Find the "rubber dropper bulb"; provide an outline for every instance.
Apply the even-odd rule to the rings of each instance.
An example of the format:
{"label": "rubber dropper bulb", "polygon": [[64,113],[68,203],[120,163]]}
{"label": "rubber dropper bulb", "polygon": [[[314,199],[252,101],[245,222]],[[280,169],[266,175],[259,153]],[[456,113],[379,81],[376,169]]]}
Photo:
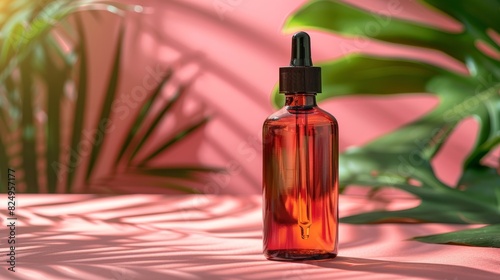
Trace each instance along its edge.
{"label": "rubber dropper bulb", "polygon": [[294,34],[292,38],[292,44],[291,57],[290,66],[313,66],[311,56],[311,48],[310,39],[309,35],[305,32],[299,32]]}
{"label": "rubber dropper bulb", "polygon": [[279,74],[279,92],[284,94],[307,93],[321,93],[321,68],[313,66],[311,55],[311,41],[309,35],[305,32],[300,31],[292,36],[291,49],[291,56],[290,65],[285,67],[280,67]]}

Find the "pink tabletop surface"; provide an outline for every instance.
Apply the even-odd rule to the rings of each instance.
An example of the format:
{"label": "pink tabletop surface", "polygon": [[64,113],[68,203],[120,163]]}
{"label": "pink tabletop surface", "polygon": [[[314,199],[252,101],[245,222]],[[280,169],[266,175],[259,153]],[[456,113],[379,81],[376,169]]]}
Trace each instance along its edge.
{"label": "pink tabletop surface", "polygon": [[[156,195],[34,195],[22,194],[17,196],[17,260],[15,273],[9,272],[5,263],[0,275],[0,279],[121,279],[125,280],[142,279],[448,279],[500,279],[500,249],[428,244],[406,240],[413,236],[430,234],[477,226],[434,224],[396,224],[360,225],[340,224],[340,255],[333,260],[301,262],[278,262],[266,260],[261,253],[261,196],[212,196],[200,195],[178,196]],[[372,209],[382,206],[391,209],[415,205],[417,201],[402,198],[392,202],[368,201],[363,197],[351,196],[341,196],[341,216]],[[7,213],[3,208],[0,213],[5,226]],[[6,236],[2,242],[4,251]]]}

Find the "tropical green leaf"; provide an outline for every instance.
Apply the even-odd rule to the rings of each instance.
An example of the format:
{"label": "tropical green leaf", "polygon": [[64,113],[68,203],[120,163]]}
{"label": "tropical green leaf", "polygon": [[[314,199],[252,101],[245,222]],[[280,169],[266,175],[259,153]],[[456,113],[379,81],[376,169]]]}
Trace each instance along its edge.
{"label": "tropical green leaf", "polygon": [[[8,116],[8,111],[4,109],[9,108],[9,107],[10,104],[1,99],[0,100],[0,123],[5,130],[5,135],[9,132],[11,131],[10,125],[7,121],[7,119],[11,116]],[[12,109],[17,111],[17,107],[16,109]],[[13,105],[11,108],[14,107]]]}
{"label": "tropical green leaf", "polygon": [[89,1],[49,0],[42,4],[36,1],[26,2],[14,14],[10,14],[7,21],[1,25],[0,33],[7,34],[5,41],[0,45],[0,84],[8,76],[12,73],[18,63],[22,61],[31,52],[34,45],[44,38],[47,33],[53,29],[54,25],[73,13],[80,10],[101,10],[121,15],[124,10],[140,11],[137,5],[129,5],[110,2],[112,1]]}
{"label": "tropical green leaf", "polygon": [[141,137],[138,144],[135,147],[129,158],[129,163],[132,161],[138,152],[143,146],[146,141],[150,136],[161,121],[165,116],[175,105],[179,101],[181,96],[186,92],[187,88],[186,86],[180,86],[173,95],[167,103],[163,106],[161,111],[157,114],[153,121],[149,124],[147,129],[145,133]]}
{"label": "tropical green leaf", "polygon": [[[44,68],[42,71],[42,75],[44,75],[47,82],[47,114],[46,133],[47,137],[46,142],[46,170],[48,193],[55,193],[58,180],[56,171],[53,167],[53,163],[58,163],[60,154],[61,124],[61,99],[64,93],[65,87],[67,69],[65,64],[61,69],[57,67],[54,62],[50,60],[46,60],[43,64]],[[50,53],[47,44],[42,45],[45,53]]]}
{"label": "tropical green leaf", "polygon": [[479,224],[500,223],[500,209],[497,204],[498,202],[497,198],[488,196],[469,190],[462,191],[451,188],[432,189],[413,186],[402,183],[397,184],[391,183],[394,187],[402,189],[421,198],[422,201],[420,205],[414,208],[396,211],[377,211],[350,216],[342,218],[341,222],[360,224],[364,223],[409,222],[419,222],[417,223],[432,222],[439,223],[444,221],[447,223],[464,224],[479,223]]}
{"label": "tropical green leaf", "polygon": [[487,110],[480,115],[477,116],[482,125],[478,134],[478,138],[471,153],[469,155],[464,164],[464,169],[481,167],[481,159],[497,146],[500,145],[500,98],[496,97],[498,89],[498,87],[492,87],[489,91],[485,92],[482,96],[490,95],[491,97],[485,105]]}
{"label": "tropical green leaf", "polygon": [[[440,51],[458,60],[469,70],[467,74],[459,74],[447,69],[421,61],[387,57],[374,57],[366,55],[349,55],[340,59],[319,63],[323,70],[323,93],[318,95],[318,101],[343,96],[370,94],[380,95],[414,93],[433,94],[439,98],[439,103],[433,110],[416,120],[378,138],[361,147],[353,147],[341,154],[339,170],[342,186],[359,185],[375,188],[391,187],[400,189],[412,194],[422,201],[417,207],[398,211],[376,211],[343,218],[343,222],[358,223],[402,222],[486,223],[499,224],[500,220],[500,177],[498,170],[483,165],[482,159],[500,145],[500,62],[486,54],[478,47],[478,42],[486,43],[493,50],[500,50],[498,43],[490,37],[491,30],[498,32],[500,25],[496,17],[500,9],[500,0],[488,0],[476,5],[464,0],[453,1],[422,0],[457,20],[464,26],[461,32],[452,32],[396,17],[402,7],[397,3],[387,3],[387,13],[383,15],[335,0],[314,0],[306,3],[289,17],[284,26],[285,31],[315,29],[357,39],[340,43],[344,54],[363,49],[366,42],[371,39],[404,46],[419,47]],[[435,176],[431,162],[459,123],[470,116],[478,121],[479,127],[477,138],[463,165],[462,175],[456,186],[448,186]],[[283,99],[274,88],[272,99],[275,105],[282,105]],[[467,233],[456,232],[445,237],[467,237]],[[482,244],[479,240],[468,244]]]}
{"label": "tropical green leaf", "polygon": [[34,5],[22,10],[14,16],[10,17],[10,20],[2,27],[2,32],[7,35],[4,43],[1,48],[0,57],[0,82],[4,80],[6,76],[10,75],[15,66],[26,58],[27,55],[31,52],[33,47],[41,41],[44,37],[53,27],[54,23],[63,19],[73,11],[68,5],[68,1],[49,1],[42,6]]}
{"label": "tropical green leaf", "polygon": [[[477,223],[488,223],[499,222],[500,212],[497,199],[493,196],[484,195],[484,192],[470,187],[467,180],[461,183],[463,190],[454,189],[450,188],[439,181],[434,174],[430,162],[459,119],[487,110],[485,104],[479,105],[472,110],[460,106],[469,95],[466,84],[458,84],[457,80],[454,88],[447,84],[448,91],[453,89],[454,95],[443,95],[442,101],[436,109],[424,117],[405,126],[400,129],[385,135],[360,148],[356,148],[345,151],[340,157],[340,172],[341,180],[345,185],[386,186],[393,186],[414,194],[422,199],[422,203],[416,208],[395,212],[377,212],[359,215],[344,219],[345,222],[379,222],[385,220],[401,220],[405,217],[422,222]],[[447,122],[444,117],[450,112],[460,115],[460,118],[449,118]],[[490,192],[495,192],[500,188],[500,184],[489,184]],[[410,185],[411,180],[418,182],[419,186]],[[499,176],[491,173],[490,181]]]}
{"label": "tropical green leaf", "polygon": [[[7,91],[5,95],[4,95],[6,98],[8,102],[8,106],[3,107],[6,108],[11,108],[11,110],[17,110],[21,107],[20,100],[19,91],[12,77],[8,76],[5,80],[3,85],[6,91]],[[14,129],[8,125],[9,129]]]}
{"label": "tropical green leaf", "polygon": [[500,23],[497,19],[500,8],[500,2],[497,0],[489,0],[479,1],[475,3],[465,0],[423,0],[427,3],[444,12],[464,24],[465,29],[474,36],[484,41],[494,48],[500,51],[500,46],[488,36],[487,31],[490,28],[500,34]]}
{"label": "tropical green leaf", "polygon": [[[87,40],[85,36],[83,25],[81,18],[77,16],[76,20],[77,24],[77,30],[80,40],[78,48],[79,58],[79,63],[77,87],[77,97],[73,118],[72,133],[70,147],[70,151],[76,151],[77,158],[73,159],[76,155],[70,152],[68,155],[67,166],[72,167],[78,163],[81,159],[79,156],[79,146],[81,139],[84,119],[80,116],[84,116],[87,91],[87,85],[88,81],[87,72],[87,52],[86,48]],[[69,193],[74,180],[75,172],[76,171],[72,168],[68,171],[65,190]]]}
{"label": "tropical green leaf", "polygon": [[208,122],[210,118],[206,117],[185,128],[178,132],[172,137],[168,140],[163,145],[152,152],[142,160],[139,164],[139,166],[143,166],[149,161],[160,154],[168,148],[186,137],[190,134],[194,132]]}
{"label": "tropical green leaf", "polygon": [[143,167],[139,167],[136,172],[153,176],[174,178],[185,179],[199,179],[196,177],[200,174],[209,173],[215,173],[224,171],[224,169],[215,167],[209,167],[203,166],[205,167],[191,166],[176,166],[172,167],[151,168]]}
{"label": "tropical green leaf", "polygon": [[[168,71],[166,75],[158,85],[153,92],[147,99],[142,106],[132,124],[123,144],[121,149],[115,161],[115,166],[116,166],[125,153],[134,138],[143,124],[143,122],[149,112],[151,107],[162,91],[164,86],[170,79],[173,73],[172,71]],[[142,139],[140,144],[136,148],[134,151],[134,155],[142,145],[143,141],[148,138],[149,135],[152,131],[155,126],[159,121],[159,118],[157,118],[150,127],[150,129]],[[167,112],[169,107],[167,105],[167,109],[163,111],[163,114]],[[161,112],[158,116],[162,116]]]}
{"label": "tropical green leaf", "polygon": [[496,206],[500,211],[500,186],[500,175],[499,171],[489,167],[483,166],[476,166],[465,169],[457,185],[459,189],[463,189],[473,191],[482,194],[491,198],[496,198]]}
{"label": "tropical green leaf", "polygon": [[0,172],[0,180],[5,183],[0,184],[0,192],[7,192],[7,186],[8,186],[6,177],[4,178],[5,171],[9,168],[9,160],[8,156],[6,152],[6,148],[1,137],[0,138],[0,170],[3,170],[3,172]]}
{"label": "tropical green leaf", "polygon": [[415,237],[412,239],[419,241],[427,243],[440,244],[465,245],[466,246],[491,247],[500,248],[500,224],[496,224],[479,228],[462,230],[448,233],[424,236]]}
{"label": "tropical green leaf", "polygon": [[[86,105],[88,97],[88,50],[89,44],[84,32],[84,23],[76,14],[74,20],[64,20],[77,11],[88,11],[95,17],[97,9],[120,15],[127,11],[142,12],[142,6],[116,3],[110,1],[86,0],[78,1],[62,0],[34,1],[21,0],[6,2],[0,10],[0,92],[6,96],[0,99],[0,169],[11,167],[21,171],[17,183],[27,186],[26,192],[40,192],[39,185],[46,185],[49,192],[54,192],[63,184],[66,192],[72,192],[77,172],[82,172],[86,185],[103,182],[103,178],[111,178],[110,185],[123,174],[109,173],[97,178],[94,171],[100,162],[103,142],[110,140],[104,131],[110,119],[120,80],[120,64],[122,53],[124,27],[122,23],[107,84],[100,109],[91,112],[97,118],[88,118]],[[141,176],[147,185],[173,189],[188,193],[199,193],[193,186],[202,181],[209,172],[219,170],[211,167],[193,166],[143,168],[127,165],[121,172]],[[116,139],[124,144],[119,148],[118,162],[127,152],[140,149],[156,126],[170,111],[189,84],[182,85],[172,99],[161,108],[159,114],[152,115],[153,123],[144,122],[152,113],[153,104],[157,103],[163,86],[168,82],[172,72],[170,72],[142,105],[124,139]],[[84,122],[89,119],[98,119],[91,129],[99,135],[91,134],[90,155],[87,164],[80,164]],[[175,133],[156,152],[160,153],[198,128],[195,124]],[[61,120],[65,111],[63,107],[69,102],[74,104],[74,110],[70,110],[72,126],[63,127],[67,122]],[[69,147],[64,147],[63,134],[69,130]],[[76,84],[76,101],[70,97],[73,92],[65,92]],[[23,147],[19,153],[13,153],[18,142]],[[61,177],[66,171],[67,177],[66,182],[60,182]],[[39,151],[44,145],[45,151]]]}
{"label": "tropical green leaf", "polygon": [[34,111],[32,100],[33,100],[33,78],[31,74],[31,63],[29,58],[20,64],[20,71],[22,79],[21,89],[22,101],[22,118],[20,127],[22,135],[22,157],[24,173],[24,177],[27,185],[26,192],[31,193],[38,192],[38,178],[37,165],[36,142],[35,136],[36,134],[36,130],[33,113]]}
{"label": "tropical green leaf", "polygon": [[123,45],[124,26],[122,22],[119,32],[113,63],[105,96],[100,115],[94,128],[96,132],[101,134],[101,140],[93,139],[93,143],[88,166],[85,178],[86,183],[88,183],[93,171],[103,143],[106,137],[106,133],[100,130],[102,127],[106,127],[110,121],[110,116],[112,105],[116,95],[120,76],[120,71],[121,57]]}
{"label": "tropical green leaf", "polygon": [[[394,17],[404,8],[400,5],[392,4],[388,5],[389,12],[394,13],[390,15],[384,15],[354,7],[340,1],[322,0],[308,2],[288,18],[284,26],[284,31],[289,32],[296,31],[305,28],[323,30],[350,37],[356,37],[360,36],[388,42],[437,49],[454,57],[463,61],[462,52],[456,52],[454,47],[461,42],[461,35],[444,31],[422,24]],[[351,51],[350,48],[359,49],[364,44],[358,42],[351,46],[349,43],[343,43],[345,47],[344,51]]]}

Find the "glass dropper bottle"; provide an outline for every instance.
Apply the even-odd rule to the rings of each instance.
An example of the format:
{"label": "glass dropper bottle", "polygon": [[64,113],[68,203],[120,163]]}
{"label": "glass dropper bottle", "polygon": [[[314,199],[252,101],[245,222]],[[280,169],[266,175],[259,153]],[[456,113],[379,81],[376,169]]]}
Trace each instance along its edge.
{"label": "glass dropper bottle", "polygon": [[265,257],[272,260],[299,260],[333,258],[337,255],[338,233],[338,123],[334,117],[316,105],[316,94],[321,92],[321,68],[313,66],[311,58],[310,37],[306,32],[298,32],[292,38],[292,52],[290,66],[280,68],[279,91],[285,95],[285,106],[265,120],[263,129],[263,244]]}

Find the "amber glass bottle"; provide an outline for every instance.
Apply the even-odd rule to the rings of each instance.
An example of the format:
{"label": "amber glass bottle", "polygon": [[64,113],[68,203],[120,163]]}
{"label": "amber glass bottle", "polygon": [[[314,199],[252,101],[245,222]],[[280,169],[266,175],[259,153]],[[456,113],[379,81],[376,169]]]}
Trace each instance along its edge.
{"label": "amber glass bottle", "polygon": [[263,126],[263,235],[264,255],[272,260],[298,260],[332,258],[337,255],[338,232],[338,124],[334,117],[317,106],[316,101],[316,93],[321,92],[321,76],[319,67],[313,67],[310,56],[310,40],[308,34],[300,31],[292,38],[292,54],[291,67],[280,67],[280,93],[284,93],[286,101],[282,109],[268,117]]}

